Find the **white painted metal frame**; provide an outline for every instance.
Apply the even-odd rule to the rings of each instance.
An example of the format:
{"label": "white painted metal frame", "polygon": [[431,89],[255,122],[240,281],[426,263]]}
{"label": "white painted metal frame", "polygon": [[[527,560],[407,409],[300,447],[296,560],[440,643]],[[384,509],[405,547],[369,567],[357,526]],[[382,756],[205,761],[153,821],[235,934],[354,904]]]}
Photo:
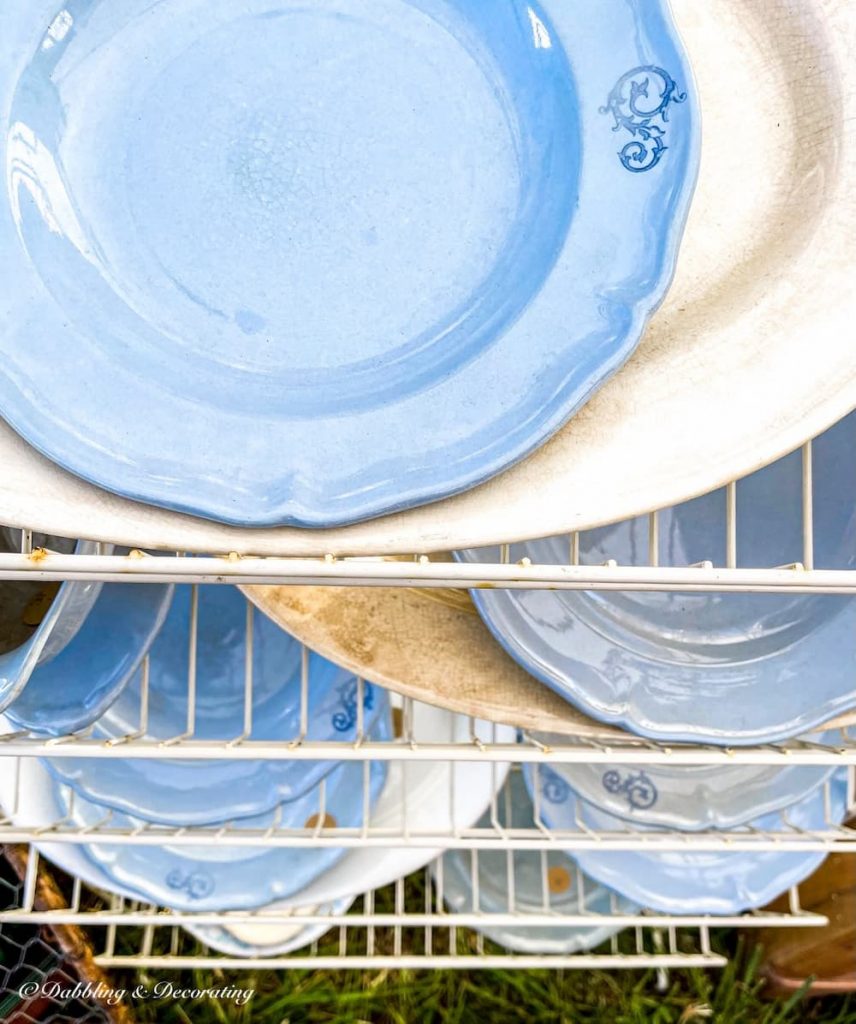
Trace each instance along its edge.
{"label": "white painted metal frame", "polygon": [[[417,888],[419,905],[401,879],[384,894],[367,893],[346,916],[320,918],[316,910],[286,915],[268,912],[184,915],[90,892],[78,879],[70,883],[68,906],[61,910],[40,911],[35,902],[38,855],[34,848],[18,907],[0,912],[2,922],[89,924],[100,941],[97,960],[105,966],[160,968],[215,967],[452,967],[673,968],[724,964],[711,947],[712,926],[770,927],[789,926],[823,927],[827,919],[801,909],[797,890],[791,891],[789,913],[756,913],[726,918],[611,913],[610,920],[627,928],[605,954],[524,955],[499,950],[474,931],[461,946],[464,930],[491,922],[560,929],[604,922],[594,915],[562,916],[549,906],[546,852],[557,849],[846,851],[856,854],[856,831],[829,820],[824,828],[810,833],[793,827],[784,811],[775,830],[691,833],[620,831],[599,834],[584,826],[572,833],[549,830],[536,809],[531,828],[501,828],[495,799],[490,827],[462,829],[418,828],[408,823],[406,793],[400,829],[340,828],[237,830],[230,824],[211,828],[171,829],[139,822],[132,827],[116,827],[109,812],[96,828],[83,830],[67,820],[28,826],[18,806],[0,821],[0,842],[169,844],[187,846],[223,841],[236,845],[457,848],[469,850],[475,873],[481,851],[541,851],[545,876],[544,911],[520,913],[510,891],[507,915],[449,914],[443,909],[442,876]],[[471,565],[414,554],[408,562],[374,558],[253,558],[225,552],[216,557],[185,557],[180,553],[60,554],[33,547],[32,532],[23,531],[21,553],[0,554],[0,579],[430,587],[499,587],[581,589],[739,591],[856,594],[856,571],[815,570],[812,495],[812,446],[803,446],[802,562],[773,569],[736,568],[738,512],[734,483],[726,491],[726,565],[703,564],[680,569],[659,566],[659,515],[650,515],[649,566],[579,566],[579,537],[570,537],[567,565],[511,564],[507,546],[496,565]],[[247,655],[243,730],[231,739],[217,742],[195,738],[195,659],[190,658],[187,728],[180,734],[164,740],[147,739],[148,662],[142,664],[139,729],[110,743],[93,738],[91,730],[51,739],[16,731],[0,735],[0,753],[17,772],[18,757],[46,756],[124,758],[340,759],[365,763],[372,761],[473,761],[498,763],[709,764],[790,764],[851,766],[849,804],[856,809],[856,729],[840,730],[826,745],[799,739],[782,745],[729,749],[700,745],[663,744],[635,737],[605,741],[569,737],[551,748],[524,732],[517,744],[484,742],[472,723],[467,740],[455,743],[420,743],[412,733],[413,702],[404,699],[398,737],[383,743],[367,740],[358,719],[356,740],[341,743],[307,741],[309,658],[302,659],[300,731],[277,742],[251,740],[253,695],[252,657]],[[316,924],[329,922],[335,936],[287,958],[229,958],[198,949],[181,924]],[[190,647],[196,644],[196,614],[191,614]],[[247,605],[248,646],[252,644],[252,609]]]}

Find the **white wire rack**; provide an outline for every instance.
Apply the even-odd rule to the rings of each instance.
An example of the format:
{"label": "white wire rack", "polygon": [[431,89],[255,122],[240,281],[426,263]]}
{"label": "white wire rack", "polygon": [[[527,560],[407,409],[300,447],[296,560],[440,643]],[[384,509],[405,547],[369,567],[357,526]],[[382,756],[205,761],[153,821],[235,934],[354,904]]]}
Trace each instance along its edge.
{"label": "white wire rack", "polygon": [[[826,918],[801,909],[797,890],[790,891],[786,912],[756,912],[736,917],[676,917],[648,912],[564,915],[550,904],[546,854],[556,850],[856,852],[856,831],[828,816],[823,828],[799,830],[782,811],[778,825],[762,830],[746,827],[730,832],[643,832],[629,824],[612,832],[595,831],[579,820],[575,831],[549,829],[536,811],[529,828],[501,827],[494,798],[490,825],[464,827],[412,821],[405,793],[398,825],[374,829],[368,820],[359,828],[328,827],[322,813],[313,827],[248,829],[229,823],[215,827],[171,828],[140,822],[117,824],[109,812],[95,827],[76,825],[71,814],[49,821],[29,822],[19,794],[0,823],[0,843],[125,844],[189,847],[220,842],[238,846],[459,849],[468,851],[476,878],[479,857],[488,852],[539,854],[543,862],[545,906],[519,910],[511,887],[504,914],[450,913],[444,908],[442,877],[409,880],[360,896],[349,912],[327,917],[318,911],[182,914],[94,891],[78,880],[68,880],[65,907],[45,911],[37,901],[38,852],[33,850],[18,906],[0,913],[0,922],[86,924],[98,941],[97,959],[103,966],[151,968],[222,967],[491,967],[496,966],[601,968],[719,966],[725,961],[711,947],[711,930],[716,927],[824,926]],[[569,537],[567,564],[512,563],[510,546],[503,547],[495,564],[462,564],[415,553],[406,560],[328,556],[322,559],[252,558],[226,552],[209,557],[186,557],[181,553],[116,553],[106,547],[92,556],[45,551],[29,531],[22,531],[20,552],[0,554],[0,579],[82,580],[208,584],[284,584],[458,588],[486,587],[856,594],[856,570],[815,569],[811,443],[803,448],[802,561],[777,568],[737,568],[738,513],[734,483],[726,489],[726,563],[674,568],[659,565],[659,518],[650,515],[648,566],[579,565],[579,537]],[[148,737],[148,663],[141,665],[139,725],[126,735],[101,740],[92,730],[51,738],[16,730],[0,734],[0,767],[18,773],[22,758],[61,756],[65,758],[341,760],[355,762],[484,762],[496,764],[791,765],[851,767],[848,806],[856,809],[856,729],[839,729],[822,743],[803,739],[782,744],[730,749],[703,745],[665,744],[630,736],[601,740],[572,736],[550,746],[522,731],[516,743],[488,739],[473,719],[454,742],[424,742],[413,730],[415,703],[402,699],[394,738],[379,743],[363,731],[361,692],[355,737],[345,742],[311,740],[306,731],[311,683],[308,654],[304,651],[298,731],[272,741],[252,738],[253,685],[251,652],[246,659],[243,730],[217,741],[196,736],[195,659],[190,658],[186,726],[173,737]],[[251,923],[331,926],[325,937],[290,957],[229,957],[204,948],[184,930],[184,925],[229,927]],[[608,923],[623,929],[598,953],[524,955],[503,950],[472,929],[513,924],[557,930]],[[188,645],[195,650],[198,616],[193,610]],[[248,604],[248,650],[252,643],[252,613]],[[450,780],[449,805],[456,798]]]}
{"label": "white wire rack", "polygon": [[[321,914],[317,907],[286,913],[266,910],[251,913],[183,914],[88,889],[76,879],[66,884],[67,907],[40,911],[34,900],[38,854],[31,857],[19,908],[0,913],[0,923],[84,924],[94,937],[97,963],[104,967],[170,968],[207,967],[246,969],[294,967],[337,968],[499,967],[503,966],[589,969],[719,967],[727,961],[713,950],[710,931],[716,927],[766,928],[779,926],[821,928],[829,922],[824,916],[801,909],[796,888],[789,893],[786,912],[759,911],[728,917],[680,916],[622,910],[615,899],[608,913],[563,914],[551,908],[546,889],[543,909],[516,910],[513,890],[508,891],[508,913],[449,913],[444,908],[443,872],[412,877],[360,896],[348,913]],[[232,927],[261,924],[294,927],[319,925],[330,926],[326,935],[285,960],[272,956],[239,957],[213,953],[182,927]],[[474,929],[523,925],[562,932],[574,928],[615,927],[616,933],[596,952],[543,955],[508,953]],[[478,854],[472,854],[473,873],[478,874]],[[588,885],[577,875],[576,886]]]}

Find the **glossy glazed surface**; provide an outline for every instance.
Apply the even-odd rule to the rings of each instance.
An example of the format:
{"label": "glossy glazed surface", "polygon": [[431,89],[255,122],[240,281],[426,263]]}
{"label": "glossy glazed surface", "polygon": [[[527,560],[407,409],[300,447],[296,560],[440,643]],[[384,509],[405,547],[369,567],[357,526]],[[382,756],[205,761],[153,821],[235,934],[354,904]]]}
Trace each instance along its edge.
{"label": "glossy glazed surface", "polygon": [[[264,813],[280,802],[306,794],[333,766],[334,762],[217,760],[213,761],[52,758],[46,762],[50,770],[89,799],[154,822],[177,825],[206,824]],[[246,726],[245,709],[246,635],[249,605],[237,589],[227,586],[199,587],[194,736],[201,739],[226,740],[242,736]],[[250,738],[291,741],[300,734],[302,645],[258,612],[252,612],[253,644],[253,700]],[[178,586],[170,613],[151,650],[146,738],[164,740],[184,734],[188,727],[189,620],[192,613],[191,586]],[[354,738],[358,726],[357,681],[350,673],[311,653],[308,660],[308,738],[326,740]],[[111,740],[140,730],[140,680],[138,676],[96,725],[95,737]],[[387,694],[368,684],[364,690],[363,727],[388,714]]]}
{"label": "glossy glazed surface", "polygon": [[[89,614],[100,592],[101,583],[66,582],[61,585],[54,596],[50,597],[47,591],[41,597],[42,602],[46,599],[47,607],[34,629],[23,631],[21,642],[0,653],[0,711],[4,710],[21,695],[38,666],[47,664],[74,638]],[[4,585],[13,591],[4,596],[3,605],[14,609],[16,618],[21,614],[20,599],[25,595],[28,600],[34,596],[32,584],[12,582]],[[93,554],[96,550],[95,543],[83,541],[77,544],[65,544],[81,554]],[[56,544],[56,549],[64,543],[57,538],[43,538],[46,543]],[[8,546],[9,537],[4,539],[4,548]]]}
{"label": "glossy glazed surface", "polygon": [[[400,835],[403,831],[445,833],[471,827],[490,803],[496,790],[503,784],[508,770],[506,763],[390,761],[385,786],[372,811],[369,827]],[[420,869],[442,852],[438,848],[384,846],[348,850],[346,855],[293,899],[276,904],[276,909],[302,904],[323,904],[357,893],[378,889]],[[483,743],[513,743],[516,731],[509,726],[496,726],[416,702],[412,707],[412,736],[420,743],[464,743],[474,734]]]}
{"label": "glossy glazed surface", "polygon": [[[603,810],[628,821],[689,831],[732,828],[759,816],[788,806],[805,798],[832,776],[834,769],[823,766],[793,766],[782,768],[766,765],[704,766],[569,764],[556,763],[551,770],[579,796]],[[841,738],[841,732],[832,731],[805,739],[835,747]],[[565,742],[561,736],[535,734],[539,741],[548,745]]]}
{"label": "glossy glazed surface", "polygon": [[[856,314],[856,291],[850,286],[856,248],[856,35],[851,0],[723,0],[715,5],[691,0],[670,0],[673,14],[692,61],[702,108],[704,140],[699,178],[674,281],[632,359],[548,442],[510,470],[452,499],[348,527],[318,531],[278,526],[252,532],[134,502],[98,489],[49,462],[0,421],[0,521],[95,539],[109,536],[132,546],[266,555],[387,554],[449,550],[562,534],[614,522],[699,495],[768,464],[824,430],[856,407],[856,365],[849,340]],[[808,89],[805,84],[806,62],[818,70]],[[0,24],[10,8],[0,6]]]}
{"label": "glossy glazed surface", "polygon": [[[442,888],[445,904],[452,912],[496,914],[552,912],[568,916],[587,913],[603,915],[630,914],[638,910],[633,904],[582,875],[565,853],[548,851],[546,856],[549,893],[544,892],[544,866],[541,852],[479,850],[477,879],[473,871],[473,860],[468,850],[449,850],[432,868],[435,883]],[[591,927],[533,927],[484,924],[477,929],[493,941],[516,952],[567,954],[594,948],[619,931],[618,927],[602,921]],[[515,770],[498,796],[497,815],[500,825],[511,828],[534,829],[533,808],[521,772]],[[493,828],[495,824],[488,810],[476,827]],[[513,903],[509,897],[509,857],[513,855]]]}
{"label": "glossy glazed surface", "polygon": [[[93,843],[84,848],[87,856],[101,866],[114,881],[148,902],[178,910],[213,911],[258,907],[298,892],[343,856],[346,850],[332,847],[231,846],[213,831],[211,845],[153,847],[128,844]],[[234,828],[255,831],[271,828],[317,830],[324,821],[327,828],[360,828],[363,824],[364,770],[360,762],[339,762],[320,785],[294,800],[279,805],[274,811],[234,823]],[[105,821],[108,809],[63,787],[58,799],[70,819],[80,826],[96,826]],[[386,778],[386,764],[373,761],[369,770],[368,791],[371,804],[377,799]],[[389,737],[389,715],[380,715],[370,736],[380,741]],[[109,820],[118,827],[134,827],[140,821],[115,812]]]}
{"label": "glossy glazed surface", "polygon": [[[520,664],[590,715],[657,738],[741,744],[776,741],[803,733],[856,705],[856,605],[850,597],[738,593],[479,591],[472,596],[488,627]],[[737,484],[737,566],[773,567],[802,561],[802,457],[798,451]],[[856,468],[851,457],[856,439],[856,414],[852,414],[816,440],[813,446],[815,568],[848,568],[856,564]],[[721,490],[659,514],[659,564],[685,566],[708,560],[720,566],[726,562],[726,495]],[[649,519],[645,517],[581,534],[580,561],[594,566],[611,558],[624,565],[649,565]],[[509,557],[551,564],[569,561],[569,537],[512,545]],[[497,548],[460,552],[458,557],[472,562],[500,560]]]}
{"label": "glossy glazed surface", "polygon": [[[604,852],[595,850],[574,852],[573,858],[585,873],[647,908],[673,914],[735,914],[762,906],[812,874],[824,859],[824,853],[732,851],[718,852]],[[542,767],[538,776],[530,765],[523,768],[530,794],[538,790],[537,801],[543,823],[553,830],[575,832],[586,826],[598,831],[620,832],[628,829],[627,823],[576,797],[571,789],[548,768]],[[830,784],[830,805],[827,809],[824,789],[815,792],[787,809],[787,820],[796,830],[821,830],[844,819],[847,808],[847,769],[837,770]],[[786,830],[780,813],[756,817],[750,824],[760,831],[781,832]],[[647,826],[636,824],[634,830],[655,831]]]}
{"label": "glossy glazed surface", "polygon": [[[89,727],[116,701],[133,676],[158,634],[170,609],[173,586],[153,584],[139,585],[121,583],[97,585],[97,600],[72,639],[46,663],[39,663],[22,691],[6,710],[6,715],[17,727],[51,735],[62,735]],[[93,586],[88,584],[64,584],[68,586]]]}
{"label": "glossy glazed surface", "polygon": [[36,447],[79,475],[130,497],[232,523],[331,526],[417,505],[475,485],[519,459],[547,437],[629,356],[671,276],[696,170],[700,132],[690,72],[661,0],[603,3],[503,0],[487,9],[475,0],[325,0],[317,4],[183,0],[72,0],[65,7],[39,0],[4,17],[0,34],[0,98],[7,195],[0,207],[0,249],[13,269],[0,285],[6,315],[0,393],[3,416]]}

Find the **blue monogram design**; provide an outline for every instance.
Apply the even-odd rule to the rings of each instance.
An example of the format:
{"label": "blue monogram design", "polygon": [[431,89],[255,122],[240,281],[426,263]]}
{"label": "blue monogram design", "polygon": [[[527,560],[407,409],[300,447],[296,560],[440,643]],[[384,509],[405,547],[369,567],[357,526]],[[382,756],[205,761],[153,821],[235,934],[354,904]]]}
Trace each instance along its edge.
{"label": "blue monogram design", "polygon": [[611,794],[624,794],[631,809],[642,810],[652,808],[658,801],[658,791],[653,781],[643,771],[628,774],[626,778],[622,778],[620,771],[612,769],[605,773],[602,780],[604,789]]}
{"label": "blue monogram design", "polygon": [[538,768],[541,778],[541,790],[544,797],[550,802],[556,804],[564,803],[568,798],[570,794],[570,788],[566,782],[552,769],[542,765]]}
{"label": "blue monogram design", "polygon": [[612,113],[616,123],[612,131],[626,130],[636,138],[628,142],[618,154],[622,164],[629,172],[638,173],[650,170],[658,164],[668,148],[664,141],[671,103],[685,103],[688,94],[679,91],[676,83],[666,71],[656,66],[642,66],[624,74],[610,94],[607,105],[599,109],[602,114]]}
{"label": "blue monogram design", "polygon": [[[358,711],[357,702],[358,684],[356,680],[352,680],[338,688],[342,710],[333,714],[332,723],[335,729],[340,732],[347,732],[356,725]],[[363,704],[364,710],[371,710],[374,705],[374,689],[371,683],[363,683],[363,689],[364,695]]]}
{"label": "blue monogram design", "polygon": [[172,890],[183,890],[192,899],[202,899],[212,894],[216,885],[211,876],[203,872],[194,872],[185,874],[179,869],[174,869],[166,876],[166,883]]}

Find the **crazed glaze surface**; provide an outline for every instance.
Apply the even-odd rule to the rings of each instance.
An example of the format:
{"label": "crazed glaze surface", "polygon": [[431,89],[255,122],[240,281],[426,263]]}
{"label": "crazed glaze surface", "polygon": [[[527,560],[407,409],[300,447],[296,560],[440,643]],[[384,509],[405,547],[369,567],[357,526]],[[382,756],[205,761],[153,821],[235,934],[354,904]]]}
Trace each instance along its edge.
{"label": "crazed glaze surface", "polygon": [[[274,760],[264,761],[52,758],[44,762],[56,776],[90,799],[154,822],[177,825],[206,824],[263,813],[280,802],[304,795],[333,768],[335,762]],[[228,740],[245,734],[244,697],[247,603],[236,587],[199,587],[194,736],[199,739]],[[289,741],[301,734],[301,644],[261,614],[253,612],[253,697],[251,738]],[[147,738],[164,740],[184,734],[188,727],[189,622],[191,613],[191,586],[179,586],[169,614],[150,652]],[[324,740],[344,740],[355,737],[358,720],[356,701],[357,681],[352,674],[310,652],[308,667],[308,738]],[[93,735],[106,741],[134,733],[140,729],[140,681],[138,677],[96,724]],[[367,683],[364,689],[363,728],[388,714],[387,693]]]}
{"label": "crazed glaze surface", "polygon": [[[810,875],[824,861],[825,853],[737,851],[713,852],[604,852],[595,850],[574,852],[573,858],[584,872],[619,893],[652,910],[680,914],[735,914],[762,906]],[[578,832],[585,827],[609,833],[627,831],[628,824],[581,799],[549,768],[524,767],[527,786],[536,801],[544,825],[556,831]],[[847,808],[847,769],[838,770],[831,780],[829,808],[824,790],[818,790],[787,809],[787,820],[796,830],[822,830],[844,819]],[[782,815],[775,813],[755,818],[750,824],[759,831],[783,832]],[[633,831],[656,831],[647,825],[633,824]]]}
{"label": "crazed glaze surface", "polygon": [[[856,706],[856,603],[850,597],[688,592],[575,592],[478,590],[472,596],[489,629],[523,667],[592,716],[659,739],[707,741],[726,745],[771,742],[800,734]],[[737,566],[772,567],[802,561],[802,458],[796,453],[740,482],[737,487]],[[813,447],[815,568],[849,568],[856,564],[856,475],[852,458],[856,436],[856,414],[852,414],[817,440]],[[707,560],[722,566],[726,559],[726,496],[721,490],[659,514],[660,564],[686,567]],[[580,561],[585,564],[602,564],[611,558],[623,565],[649,564],[649,521],[641,518],[580,534]],[[566,536],[511,546],[510,558],[550,564],[569,560],[569,542]],[[498,561],[497,549],[483,548],[458,553],[464,561]]]}
{"label": "crazed glaze surface", "polygon": [[[415,505],[465,489],[500,471],[544,440],[629,356],[671,276],[698,158],[698,126],[690,73],[660,0],[603,3],[503,0],[486,8],[476,0],[328,0],[309,6],[293,1],[72,0],[60,10],[41,1],[10,16],[6,42],[0,86],[6,195],[0,214],[0,251],[12,269],[0,284],[5,317],[2,413],[31,443],[71,470],[121,494],[237,524],[331,526]],[[618,140],[606,109],[623,118],[635,138]]]}

